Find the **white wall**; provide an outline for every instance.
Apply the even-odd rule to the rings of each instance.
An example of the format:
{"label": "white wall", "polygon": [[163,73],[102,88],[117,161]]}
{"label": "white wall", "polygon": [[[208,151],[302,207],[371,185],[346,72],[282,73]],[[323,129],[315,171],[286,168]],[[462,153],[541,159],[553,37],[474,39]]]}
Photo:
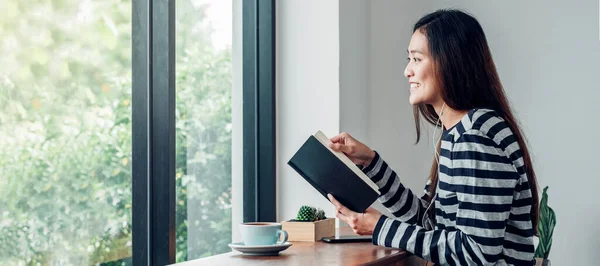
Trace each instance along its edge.
{"label": "white wall", "polygon": [[444,7],[458,7],[470,11],[481,23],[485,31],[502,81],[531,146],[540,187],[549,186],[549,204],[555,211],[558,219],[550,258],[555,265],[596,265],[600,259],[600,230],[597,224],[600,219],[600,207],[593,196],[600,185],[600,165],[597,158],[600,146],[594,137],[600,129],[595,117],[600,111],[600,86],[597,79],[600,72],[599,2],[594,0],[571,2],[563,1],[463,1],[426,1],[420,4],[415,1],[373,0],[371,4],[370,84],[371,98],[371,146],[379,151],[403,178],[403,182],[414,190],[422,191],[424,179],[429,169],[431,157],[431,140],[425,136],[424,145],[412,146],[414,131],[411,108],[408,102],[408,87],[402,73],[405,65],[406,49],[414,22],[427,12]]}
{"label": "white wall", "polygon": [[290,167],[286,165],[288,161],[309,136],[319,130],[330,136],[338,133],[340,125],[339,118],[339,12],[338,1],[304,0],[306,1],[278,1],[277,24],[277,152],[278,221],[295,218],[297,211],[301,205],[311,205],[323,208],[329,216],[333,214],[333,208],[327,199],[322,196]]}
{"label": "white wall", "polygon": [[369,65],[370,5],[368,1],[360,0],[344,0],[339,2],[339,44],[340,62],[339,71],[340,93],[340,132],[349,132],[356,138],[362,141],[369,142],[369,114],[370,108],[369,103]]}
{"label": "white wall", "polygon": [[397,173],[405,186],[411,188],[417,195],[422,193],[431,163],[433,151],[430,127],[422,126],[422,138],[419,145],[415,145],[416,138],[412,107],[408,101],[409,93],[408,83],[403,73],[406,65],[406,51],[412,32],[412,27],[417,18],[431,8],[428,3],[420,1],[390,1],[372,0],[370,10],[371,23],[370,28],[370,110],[370,131],[371,140],[368,144],[372,149],[376,150]]}
{"label": "white wall", "polygon": [[[360,141],[366,143],[370,143],[370,110],[371,112],[370,100],[371,94],[369,90],[370,74],[369,64],[370,62],[370,30],[371,21],[370,14],[370,5],[369,1],[359,0],[345,0],[339,2],[339,27],[340,41],[339,45],[340,61],[339,79],[340,83],[340,132],[347,132]],[[378,201],[372,206],[386,214],[390,214]],[[336,226],[348,226],[343,221],[337,220]]]}

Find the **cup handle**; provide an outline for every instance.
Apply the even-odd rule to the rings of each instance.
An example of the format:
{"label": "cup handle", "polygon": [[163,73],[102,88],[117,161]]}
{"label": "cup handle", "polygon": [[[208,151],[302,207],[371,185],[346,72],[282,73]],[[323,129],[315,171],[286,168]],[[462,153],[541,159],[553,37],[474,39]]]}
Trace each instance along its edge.
{"label": "cup handle", "polygon": [[278,240],[283,234],[283,240],[279,242],[276,243],[278,244],[283,244],[287,242],[288,238],[288,233],[284,230],[278,230],[276,235]]}

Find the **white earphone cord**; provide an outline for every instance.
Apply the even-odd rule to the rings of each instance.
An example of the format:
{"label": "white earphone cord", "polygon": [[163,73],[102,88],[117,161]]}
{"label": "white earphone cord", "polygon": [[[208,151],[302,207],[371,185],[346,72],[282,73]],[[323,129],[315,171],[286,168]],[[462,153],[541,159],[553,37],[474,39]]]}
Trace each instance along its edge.
{"label": "white earphone cord", "polygon": [[[437,148],[438,144],[441,140],[443,133],[444,126],[442,121],[441,120],[441,118],[444,112],[445,104],[445,102],[442,107],[439,115],[435,125],[432,137],[432,141],[434,150],[434,157],[438,166],[438,173],[439,171],[439,153]],[[432,221],[428,217],[427,213],[429,209],[433,204],[435,200],[435,195],[437,192],[437,185],[436,183],[436,188],[434,192],[434,195],[430,195],[431,199],[431,201],[425,211],[423,216],[422,221],[423,226],[425,226],[425,220],[427,219],[430,229],[433,229],[433,225]],[[441,121],[442,134],[441,133],[437,141],[435,141],[435,136],[437,129],[438,125]],[[430,179],[430,186],[434,184],[433,183]]]}

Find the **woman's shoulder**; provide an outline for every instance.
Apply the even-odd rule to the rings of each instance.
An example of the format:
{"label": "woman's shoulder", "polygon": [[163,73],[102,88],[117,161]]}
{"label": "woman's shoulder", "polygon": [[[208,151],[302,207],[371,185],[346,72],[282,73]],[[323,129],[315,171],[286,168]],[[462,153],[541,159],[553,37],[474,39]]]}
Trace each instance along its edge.
{"label": "woman's shoulder", "polygon": [[475,131],[482,135],[483,135],[494,141],[499,147],[505,146],[510,139],[514,138],[513,133],[508,124],[499,112],[491,109],[479,108],[470,110],[468,114],[470,125],[465,131]]}
{"label": "woman's shoulder", "polygon": [[475,129],[482,129],[482,126],[487,123],[487,124],[492,123],[494,124],[505,121],[501,114],[493,109],[481,108],[477,108],[469,111],[468,114],[469,117],[472,122],[472,127]]}

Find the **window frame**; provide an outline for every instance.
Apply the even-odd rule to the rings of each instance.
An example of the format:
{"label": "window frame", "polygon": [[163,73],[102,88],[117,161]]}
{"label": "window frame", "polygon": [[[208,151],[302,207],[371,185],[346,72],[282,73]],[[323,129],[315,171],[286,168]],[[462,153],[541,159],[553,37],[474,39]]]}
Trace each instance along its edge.
{"label": "window frame", "polygon": [[[175,66],[175,0],[133,0],[132,13],[132,199],[132,262],[133,266],[174,264],[176,251],[175,236],[176,181],[175,176]],[[242,105],[243,115],[242,125],[243,153],[243,221],[276,221],[276,183],[275,78],[275,0],[242,0],[243,40],[242,66],[243,70]]]}
{"label": "window frame", "polygon": [[276,221],[276,156],[275,77],[275,0],[243,0],[243,91],[243,222],[270,221]]}

